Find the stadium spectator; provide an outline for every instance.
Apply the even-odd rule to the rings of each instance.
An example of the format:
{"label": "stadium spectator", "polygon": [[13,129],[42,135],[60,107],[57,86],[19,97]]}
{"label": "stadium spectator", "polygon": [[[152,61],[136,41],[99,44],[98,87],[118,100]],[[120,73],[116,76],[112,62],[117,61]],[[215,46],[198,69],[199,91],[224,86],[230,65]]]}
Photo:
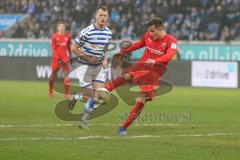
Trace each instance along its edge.
{"label": "stadium spectator", "polygon": [[[141,36],[144,21],[155,16],[161,17],[165,22],[166,20],[167,32],[174,35],[178,40],[239,40],[240,34],[239,28],[240,18],[240,0],[176,0],[172,1],[166,0],[158,0],[154,1],[148,0],[109,0],[105,1],[85,0],[53,0],[49,1],[45,0],[40,1],[34,0],[8,0],[0,2],[0,13],[11,14],[28,14],[30,18],[24,22],[24,35],[12,32],[15,35],[22,35],[17,38],[49,38],[58,20],[66,21],[66,26],[70,33],[77,32],[82,28],[85,28],[92,20],[92,12],[96,7],[98,5],[107,5],[110,10],[110,19],[109,27],[113,32],[113,39],[126,38],[136,39]],[[13,27],[14,31],[22,31],[21,25],[17,25]],[[14,35],[3,35],[3,37],[11,37]],[[20,27],[20,29],[16,29],[16,27]]]}

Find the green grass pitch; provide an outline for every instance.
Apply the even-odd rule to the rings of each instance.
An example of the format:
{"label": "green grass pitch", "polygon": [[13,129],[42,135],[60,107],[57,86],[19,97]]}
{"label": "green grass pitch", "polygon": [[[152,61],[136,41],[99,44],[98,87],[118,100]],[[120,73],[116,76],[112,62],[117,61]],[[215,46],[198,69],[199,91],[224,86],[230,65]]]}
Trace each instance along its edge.
{"label": "green grass pitch", "polygon": [[[129,128],[127,138],[119,137],[117,133],[118,124],[122,121],[121,117],[122,113],[130,111],[130,107],[120,100],[119,106],[111,112],[99,118],[90,121],[89,129],[83,130],[76,127],[74,122],[65,122],[60,120],[55,116],[54,107],[64,96],[58,93],[55,99],[49,99],[47,96],[48,86],[47,82],[13,81],[0,81],[0,160],[31,160],[36,159],[51,160],[55,159],[60,160],[71,160],[80,159],[85,160],[92,159],[107,160],[111,159],[122,160],[177,160],[240,160],[240,89],[220,89],[198,88],[175,87],[170,93],[159,97],[145,106],[143,115],[160,112],[166,115],[189,114],[191,119],[158,119],[154,120],[146,119],[140,119]],[[81,111],[81,105],[79,102],[75,111],[77,113]]]}

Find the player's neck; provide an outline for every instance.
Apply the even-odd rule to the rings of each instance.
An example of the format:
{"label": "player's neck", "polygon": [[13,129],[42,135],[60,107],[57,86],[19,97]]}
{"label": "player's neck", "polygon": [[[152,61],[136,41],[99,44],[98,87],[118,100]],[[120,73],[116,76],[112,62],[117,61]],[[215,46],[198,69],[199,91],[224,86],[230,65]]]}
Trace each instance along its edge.
{"label": "player's neck", "polygon": [[58,32],[58,34],[63,35],[66,33],[64,32]]}
{"label": "player's neck", "polygon": [[99,24],[95,22],[94,24],[96,28],[100,30],[104,30],[105,26],[99,25]]}

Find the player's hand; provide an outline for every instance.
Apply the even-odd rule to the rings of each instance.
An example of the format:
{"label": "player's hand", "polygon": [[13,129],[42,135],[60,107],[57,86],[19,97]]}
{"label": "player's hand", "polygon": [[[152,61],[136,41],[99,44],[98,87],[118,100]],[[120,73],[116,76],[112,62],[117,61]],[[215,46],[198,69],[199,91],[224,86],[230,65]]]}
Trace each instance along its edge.
{"label": "player's hand", "polygon": [[156,61],[153,59],[148,59],[145,64],[146,65],[152,67],[155,63],[156,65]]}
{"label": "player's hand", "polygon": [[94,65],[97,64],[97,58],[93,56],[86,56],[88,57],[87,60],[89,63]]}
{"label": "player's hand", "polygon": [[77,51],[77,56],[80,57],[80,58],[85,56],[86,54],[84,52],[80,51],[78,53]]}
{"label": "player's hand", "polygon": [[79,57],[89,62],[89,63],[94,65],[97,64],[97,58],[93,56],[86,55],[84,52],[80,52],[78,55]]}

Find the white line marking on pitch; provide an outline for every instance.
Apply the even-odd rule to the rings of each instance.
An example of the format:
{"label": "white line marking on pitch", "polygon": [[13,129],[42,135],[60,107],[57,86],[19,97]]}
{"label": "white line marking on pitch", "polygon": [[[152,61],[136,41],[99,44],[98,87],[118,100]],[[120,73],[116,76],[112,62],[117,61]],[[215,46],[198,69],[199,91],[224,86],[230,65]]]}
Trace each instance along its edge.
{"label": "white line marking on pitch", "polygon": [[29,140],[33,141],[42,140],[61,141],[68,140],[80,140],[97,139],[117,139],[121,138],[130,139],[135,139],[152,138],[156,138],[173,137],[205,137],[222,136],[240,136],[240,134],[238,133],[211,133],[207,134],[188,134],[170,135],[139,135],[122,137],[118,136],[106,136],[96,135],[92,136],[74,137],[24,137],[16,138],[18,137],[4,138],[0,138],[0,141],[12,141]]}
{"label": "white line marking on pitch", "polygon": [[[0,128],[29,128],[46,127],[62,127],[73,126],[77,124],[75,123],[67,123],[65,124],[38,124],[20,125],[16,125],[8,124],[0,125]],[[161,126],[176,127],[180,126],[191,127],[206,127],[213,126],[215,125],[198,124],[183,124],[165,123],[138,123],[136,124],[132,124],[135,126]],[[89,124],[89,126],[119,126],[119,124],[100,123],[99,123],[97,124]],[[236,124],[233,124],[229,126],[236,127],[240,126],[240,125]]]}
{"label": "white line marking on pitch", "polygon": [[[29,128],[46,127],[62,127],[73,126],[77,124],[75,123],[74,125],[74,123],[56,124],[51,123],[49,124],[34,124],[20,125],[16,125],[8,124],[0,125],[0,128]],[[176,127],[180,126],[181,128],[182,126],[189,127],[211,127],[215,126],[215,125],[195,124],[183,124],[165,123],[138,123],[136,124],[132,124],[135,126],[161,126]],[[90,122],[89,126],[119,126],[119,124],[101,123],[91,124]],[[237,127],[239,127],[240,125],[240,124],[232,124],[228,126]],[[216,127],[218,126],[217,124]]]}
{"label": "white line marking on pitch", "polygon": [[[0,125],[0,128],[28,128],[43,127],[57,127],[72,126],[76,125],[76,122],[75,124],[73,123],[70,123],[66,124],[38,124],[22,125],[14,125],[8,124],[4,125]],[[157,124],[133,124],[136,126],[143,126],[141,125],[148,126],[180,126],[180,124],[159,124],[155,123]],[[104,123],[100,123],[98,124],[89,124],[89,126],[119,126],[119,124],[112,124]]]}

